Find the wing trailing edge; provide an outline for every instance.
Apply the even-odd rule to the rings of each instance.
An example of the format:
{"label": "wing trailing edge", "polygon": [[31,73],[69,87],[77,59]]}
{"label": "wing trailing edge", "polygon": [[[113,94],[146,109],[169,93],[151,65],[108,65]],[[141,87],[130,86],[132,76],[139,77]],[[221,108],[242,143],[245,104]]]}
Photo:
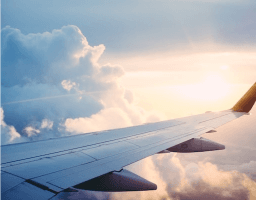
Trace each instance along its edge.
{"label": "wing trailing edge", "polygon": [[240,112],[244,112],[248,113],[250,111],[254,104],[256,100],[256,83],[253,84],[253,85],[244,95],[234,106],[232,109],[233,111]]}

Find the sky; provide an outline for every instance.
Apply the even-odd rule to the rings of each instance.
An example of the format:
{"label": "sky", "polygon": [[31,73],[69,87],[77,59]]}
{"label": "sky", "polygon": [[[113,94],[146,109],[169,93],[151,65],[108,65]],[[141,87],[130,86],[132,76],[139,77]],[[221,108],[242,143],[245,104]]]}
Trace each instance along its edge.
{"label": "sky", "polygon": [[[252,0],[185,0],[181,1],[171,0],[105,1],[63,1],[1,0],[1,144],[31,141],[101,130],[124,127],[202,113],[208,111],[217,111],[231,108],[256,80],[256,2]],[[226,150],[209,153],[154,155],[126,168],[159,185],[157,191],[124,193],[80,192],[78,196],[85,196],[89,199],[121,199],[144,199],[255,199],[256,183],[256,109],[254,105],[252,113],[217,129],[216,133],[203,136],[226,145]],[[66,199],[74,199],[78,197],[65,196]]]}

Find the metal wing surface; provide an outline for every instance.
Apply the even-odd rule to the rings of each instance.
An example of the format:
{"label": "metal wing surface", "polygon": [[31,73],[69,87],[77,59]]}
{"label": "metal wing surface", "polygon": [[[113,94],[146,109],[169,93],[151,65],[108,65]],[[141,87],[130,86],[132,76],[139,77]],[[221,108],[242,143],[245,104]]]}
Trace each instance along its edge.
{"label": "metal wing surface", "polygon": [[71,191],[78,189],[105,191],[136,191],[156,189],[156,185],[132,173],[122,169],[124,167],[142,159],[160,152],[190,152],[220,150],[225,148],[224,146],[198,137],[202,134],[214,131],[217,127],[221,126],[248,113],[254,104],[256,97],[256,84],[254,84],[232,109],[219,112],[210,112],[194,116],[124,128],[91,133],[40,141],[6,145],[1,146],[1,195],[2,199],[47,199],[51,198],[60,192]]}

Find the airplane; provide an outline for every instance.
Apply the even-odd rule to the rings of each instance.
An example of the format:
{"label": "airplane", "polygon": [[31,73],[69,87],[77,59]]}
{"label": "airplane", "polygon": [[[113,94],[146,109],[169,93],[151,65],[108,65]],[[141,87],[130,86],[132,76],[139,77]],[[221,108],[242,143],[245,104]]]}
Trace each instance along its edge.
{"label": "airplane", "polygon": [[154,154],[174,152],[187,153],[221,150],[225,149],[224,145],[205,139],[199,136],[205,133],[216,132],[215,129],[229,122],[249,113],[256,100],[256,82],[237,103],[230,109],[218,112],[207,112],[203,114],[158,122],[123,128],[90,133],[45,140],[5,145],[1,145],[1,196],[3,200],[8,199],[34,199],[53,199],[58,195],[67,192],[77,192],[81,190],[85,190],[115,192],[157,190],[157,185],[123,168],[124,167]]}

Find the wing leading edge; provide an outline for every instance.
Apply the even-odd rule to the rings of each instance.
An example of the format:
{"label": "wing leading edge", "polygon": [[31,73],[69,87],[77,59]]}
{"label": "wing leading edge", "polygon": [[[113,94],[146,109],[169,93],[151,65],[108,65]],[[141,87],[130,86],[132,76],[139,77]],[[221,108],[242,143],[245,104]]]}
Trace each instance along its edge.
{"label": "wing leading edge", "polygon": [[220,126],[244,115],[250,111],[256,100],[256,82],[237,103],[232,109],[219,112],[210,112],[203,114],[182,118],[132,127],[66,137],[41,141],[8,145],[1,146],[2,161],[1,162],[1,195],[2,199],[48,199],[60,193],[75,191],[78,189],[102,191],[140,191],[157,189],[156,185],[126,170],[123,170],[123,167],[142,159],[157,153],[178,152],[198,152],[202,151],[223,150],[225,146],[202,138],[198,139],[199,135],[210,132],[214,132],[216,128]]}

